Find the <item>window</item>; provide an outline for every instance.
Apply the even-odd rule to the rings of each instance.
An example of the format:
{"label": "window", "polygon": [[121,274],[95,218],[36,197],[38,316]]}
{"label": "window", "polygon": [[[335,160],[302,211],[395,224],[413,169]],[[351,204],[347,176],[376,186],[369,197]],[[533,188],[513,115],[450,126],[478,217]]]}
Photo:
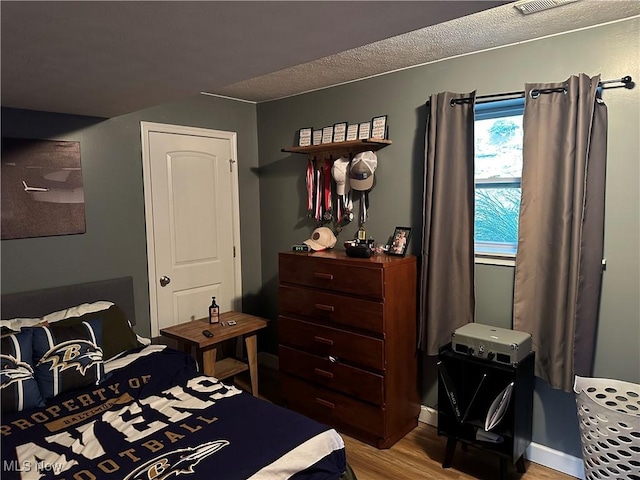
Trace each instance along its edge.
{"label": "window", "polygon": [[518,222],[521,194],[522,148],[523,137],[522,118],[524,107],[524,98],[476,104],[475,112],[475,256],[486,257],[515,256],[518,238]]}

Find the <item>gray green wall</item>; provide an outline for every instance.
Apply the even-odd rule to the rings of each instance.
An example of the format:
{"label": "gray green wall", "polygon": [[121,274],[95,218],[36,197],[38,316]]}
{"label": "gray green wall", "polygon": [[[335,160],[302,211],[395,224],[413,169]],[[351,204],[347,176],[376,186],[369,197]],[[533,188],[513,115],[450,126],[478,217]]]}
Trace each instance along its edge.
{"label": "gray green wall", "polygon": [[258,201],[256,108],[254,104],[227,100],[209,96],[198,95],[178,102],[163,105],[111,119],[104,119],[2,108],[2,136],[62,140],[76,140],[80,142],[85,196],[86,233],[81,235],[49,237],[1,241],[2,294],[125,276],[133,276],[137,324],[136,329],[140,334],[150,336],[150,322],[140,121],[183,125],[237,132],[240,203],[244,307],[247,312],[257,312],[261,293],[259,212],[255,207]]}
{"label": "gray green wall", "polygon": [[[414,231],[409,250],[416,255],[420,250],[425,109],[424,105],[430,94],[442,91],[492,93],[523,90],[524,82],[557,82],[581,72],[609,79],[630,75],[639,82],[640,19],[632,20],[452,59],[290,98],[258,105],[259,159],[263,281],[269,314],[274,317],[277,310],[277,253],[307,238],[316,225],[305,217],[305,156],[280,152],[280,148],[294,145],[297,128],[312,126],[318,128],[342,121],[361,122],[378,115],[388,115],[389,136],[394,144],[379,151],[376,184],[370,195],[370,215],[366,226],[367,234],[384,243],[396,225],[412,226]],[[640,96],[637,87],[633,90],[618,89],[605,91],[604,98],[609,108],[609,135],[605,233],[607,269],[604,275],[599,329],[595,357],[595,376],[640,382],[640,315],[638,297],[640,293],[639,234],[640,223],[639,168]],[[573,395],[550,389],[538,381],[534,402],[534,441],[580,458],[580,443]],[[477,322],[511,327],[513,278],[513,267],[478,265],[476,269]],[[423,360],[423,403],[434,406],[436,401],[433,357]],[[352,238],[357,227],[353,224],[340,233],[339,242]]]}

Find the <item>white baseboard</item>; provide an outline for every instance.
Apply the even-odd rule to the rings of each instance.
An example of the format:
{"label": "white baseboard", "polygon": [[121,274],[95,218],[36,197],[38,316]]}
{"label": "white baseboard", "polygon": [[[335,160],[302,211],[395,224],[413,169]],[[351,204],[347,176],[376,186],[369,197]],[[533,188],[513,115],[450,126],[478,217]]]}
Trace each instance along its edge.
{"label": "white baseboard", "polygon": [[437,410],[431,407],[426,406],[422,404],[421,409],[419,416],[419,421],[425,423],[429,425],[437,428]]}
{"label": "white baseboard", "polygon": [[531,461],[574,477],[584,480],[584,468],[582,458],[578,458],[540,444],[535,443],[531,443],[527,449],[526,454],[526,458]]}
{"label": "white baseboard", "polygon": [[[531,443],[527,449],[526,454],[526,458],[530,461],[561,472],[579,479],[584,480],[583,459],[574,457],[565,453],[537,443]],[[419,421],[437,428],[437,410],[431,407],[422,405],[419,417]]]}

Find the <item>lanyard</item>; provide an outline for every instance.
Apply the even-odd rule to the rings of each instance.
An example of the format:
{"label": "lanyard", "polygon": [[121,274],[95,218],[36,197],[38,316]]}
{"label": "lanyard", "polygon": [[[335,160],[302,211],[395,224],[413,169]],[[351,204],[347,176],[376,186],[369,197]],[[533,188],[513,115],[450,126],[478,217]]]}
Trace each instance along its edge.
{"label": "lanyard", "polygon": [[344,195],[343,194],[344,208],[344,214],[342,218],[345,223],[350,223],[353,219],[353,214],[352,212],[353,208],[352,195],[351,190]]}
{"label": "lanyard", "polygon": [[313,161],[309,157],[308,162],[306,175],[307,201],[307,206],[308,214],[307,212],[308,217],[312,217],[314,213],[314,172]]}
{"label": "lanyard", "polygon": [[332,218],[332,201],[331,183],[332,178],[331,175],[331,159],[325,159],[323,174],[324,176],[324,209],[323,220],[329,222]]}
{"label": "lanyard", "polygon": [[316,169],[315,172],[316,181],[315,184],[315,217],[316,221],[320,222],[322,217],[322,202],[321,191],[322,169]]}
{"label": "lanyard", "polygon": [[339,225],[344,225],[352,221],[353,219],[352,207],[351,192],[346,193],[346,194],[338,196],[337,201],[338,205],[338,209],[336,215]]}
{"label": "lanyard", "polygon": [[361,191],[360,202],[360,214],[359,223],[361,227],[366,222],[368,214],[367,209],[368,211],[368,206],[369,200],[368,195],[368,191]]}

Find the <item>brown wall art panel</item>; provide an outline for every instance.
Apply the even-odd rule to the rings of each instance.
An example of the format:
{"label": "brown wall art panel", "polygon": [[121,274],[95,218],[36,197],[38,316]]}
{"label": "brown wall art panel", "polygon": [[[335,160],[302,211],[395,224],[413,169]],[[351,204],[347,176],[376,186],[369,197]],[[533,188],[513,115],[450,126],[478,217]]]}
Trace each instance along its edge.
{"label": "brown wall art panel", "polygon": [[81,164],[80,145],[78,141],[56,141],[10,138],[2,137],[1,154],[1,239],[13,239],[86,233],[84,195]]}

